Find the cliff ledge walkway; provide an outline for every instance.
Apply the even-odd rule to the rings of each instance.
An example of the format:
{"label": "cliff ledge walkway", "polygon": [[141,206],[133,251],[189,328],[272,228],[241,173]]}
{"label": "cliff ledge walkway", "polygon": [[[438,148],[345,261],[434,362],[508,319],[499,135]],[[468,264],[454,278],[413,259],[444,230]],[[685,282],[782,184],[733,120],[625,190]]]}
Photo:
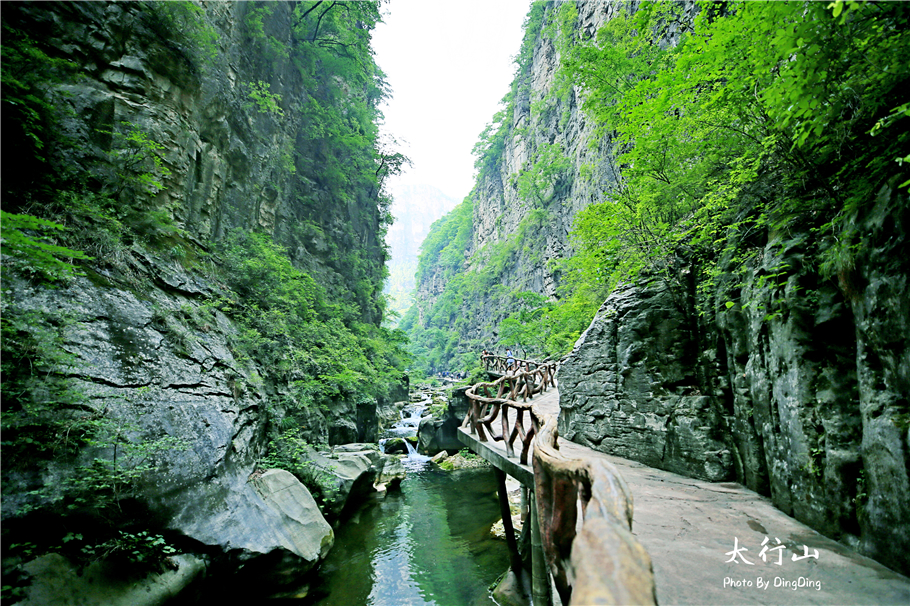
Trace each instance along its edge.
{"label": "cliff ledge walkway", "polygon": [[555,379],[556,364],[487,356],[482,360],[495,381],[474,385],[466,392],[472,406],[458,433],[459,440],[494,465],[500,480],[500,498],[513,567],[521,567],[504,493],[505,474],[511,475],[529,490],[532,551],[532,595],[536,606],[561,601],[565,604],[820,604],[910,605],[910,579],[822,535],[778,510],[770,500],[736,483],[712,483],[685,477],[600,452],[557,437],[559,394]]}

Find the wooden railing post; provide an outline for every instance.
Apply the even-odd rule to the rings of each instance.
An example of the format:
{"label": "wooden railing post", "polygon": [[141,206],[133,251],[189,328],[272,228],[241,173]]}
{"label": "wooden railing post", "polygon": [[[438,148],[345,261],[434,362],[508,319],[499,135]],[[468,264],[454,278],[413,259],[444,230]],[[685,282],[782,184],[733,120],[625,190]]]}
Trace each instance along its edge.
{"label": "wooden railing post", "polygon": [[532,493],[530,498],[531,536],[532,595],[533,606],[552,606],[552,595],[547,563],[545,558],[538,517],[536,496]]}
{"label": "wooden railing post", "polygon": [[517,578],[520,579],[522,571],[522,563],[518,548],[511,517],[511,513],[506,486],[506,476],[505,472],[494,466],[494,472],[496,476],[498,484],[498,491],[499,501],[505,536],[510,556],[510,564],[513,571]]}

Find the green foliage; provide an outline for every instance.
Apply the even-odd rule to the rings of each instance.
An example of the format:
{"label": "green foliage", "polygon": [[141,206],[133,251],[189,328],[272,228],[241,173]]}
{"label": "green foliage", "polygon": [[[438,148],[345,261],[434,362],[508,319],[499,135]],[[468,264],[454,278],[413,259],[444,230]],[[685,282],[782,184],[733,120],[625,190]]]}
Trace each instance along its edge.
{"label": "green foliage", "polygon": [[522,199],[531,201],[534,206],[541,207],[546,207],[556,193],[558,188],[566,178],[567,173],[571,167],[571,163],[562,150],[560,144],[544,144],[537,148],[533,162],[529,162],[529,167],[512,176],[516,182],[519,195]]}
{"label": "green foliage", "polygon": [[63,225],[28,215],[17,215],[0,211],[0,253],[3,257],[4,270],[11,265],[24,274],[39,275],[47,280],[54,281],[77,273],[72,264],[62,259],[91,259],[82,252],[48,242],[53,241],[55,234],[63,230]]}
{"label": "green foliage", "polygon": [[211,67],[218,53],[218,33],[205,21],[205,9],[189,0],[170,0],[166,2],[153,1],[145,2],[146,16],[151,25],[166,41],[182,43],[182,50],[188,54],[198,68]]}
{"label": "green foliage", "polygon": [[[244,3],[246,32],[252,44],[281,69],[297,70],[301,81],[293,90],[295,108],[300,114],[300,128],[295,137],[295,149],[277,152],[273,163],[297,177],[301,192],[298,203],[305,210],[300,221],[332,232],[320,242],[332,241],[321,256],[337,275],[328,280],[328,297],[350,302],[349,311],[359,313],[361,322],[374,323],[381,320],[385,305],[380,286],[385,273],[382,237],[392,218],[388,210],[392,200],[386,188],[389,176],[400,173],[409,160],[398,151],[395,139],[379,134],[380,113],[378,106],[389,93],[381,70],[375,64],[370,46],[371,31],[379,21],[379,2],[299,2],[292,5],[270,2]],[[258,88],[256,106],[274,111],[279,93],[286,102],[290,92]],[[297,245],[312,249],[312,240],[294,236]],[[290,34],[279,38],[275,32],[285,32],[288,18],[292,24]]]}
{"label": "green foliage", "polygon": [[[822,2],[761,3],[739,2],[724,5],[703,4],[694,24],[685,23],[678,3],[650,4],[633,16],[621,13],[598,32],[596,43],[565,40],[564,72],[586,91],[585,109],[603,130],[615,132],[623,178],[617,189],[605,193],[606,200],[579,213],[574,232],[579,254],[568,264],[569,280],[578,290],[595,283],[601,296],[621,280],[632,279],[643,270],[655,271],[654,261],[681,251],[703,262],[701,278],[710,281],[717,275],[712,266],[719,257],[733,255],[743,238],[756,231],[775,232],[800,222],[817,229],[827,255],[842,259],[828,264],[829,274],[850,265],[848,249],[857,244],[842,219],[845,211],[868,202],[881,183],[900,169],[893,162],[905,152],[909,135],[890,126],[900,120],[908,68],[907,8],[900,5],[852,5],[837,18]],[[683,32],[677,46],[661,45],[659,37],[672,28]],[[869,133],[877,127],[892,129],[892,137],[875,141]],[[766,191],[758,201],[748,195],[760,182]]]}
{"label": "green foliage", "polygon": [[[88,556],[97,559],[105,559],[117,555],[128,562],[150,566],[160,565],[167,558],[178,553],[177,549],[168,543],[162,535],[152,534],[147,531],[132,532],[118,531],[118,536],[100,544],[87,544],[82,547],[82,552]],[[75,535],[71,533],[62,539],[65,543],[71,540],[80,541],[83,535]]]}
{"label": "green foliage", "polygon": [[457,453],[463,458],[469,461],[476,460],[480,459],[480,457],[467,448],[464,448]]}
{"label": "green foliage", "polygon": [[224,260],[224,279],[238,297],[220,303],[222,310],[240,322],[244,329],[235,341],[238,355],[259,362],[278,382],[288,382],[292,396],[284,403],[291,415],[316,405],[327,405],[337,398],[375,397],[384,394],[390,384],[398,380],[407,357],[402,347],[404,335],[400,332],[357,321],[346,305],[336,303],[327,298],[325,290],[308,275],[292,265],[284,249],[263,235],[237,230],[228,235],[219,245],[219,251]]}
{"label": "green foliage", "polygon": [[250,102],[244,105],[244,109],[251,109],[256,108],[259,113],[270,114],[280,117],[284,117],[284,110],[280,107],[281,99],[281,95],[269,92],[270,83],[259,81],[244,84]]}
{"label": "green foliage", "polygon": [[121,121],[120,125],[125,132],[117,131],[98,130],[98,132],[112,137],[114,141],[113,149],[108,155],[108,162],[104,165],[113,168],[115,177],[109,181],[114,184],[112,195],[119,198],[125,193],[132,194],[143,192],[154,194],[166,189],[161,180],[172,174],[165,164],[160,152],[166,149],[164,145],[156,141],[147,133],[128,121]]}
{"label": "green foliage", "polygon": [[460,272],[465,261],[465,252],[470,242],[473,225],[473,206],[470,197],[466,199],[443,217],[434,222],[427,236],[421,244],[416,279],[419,282],[426,278],[431,268],[438,268],[442,270],[443,277],[446,278]]}
{"label": "green foliage", "polygon": [[[79,269],[98,284],[135,287],[137,257],[152,248],[219,281],[221,297],[155,316],[186,350],[193,346],[194,332],[212,324],[214,305],[231,315],[242,329],[233,344],[241,363],[249,359],[264,368],[282,395],[271,397],[267,407],[276,428],[294,427],[314,409],[348,399],[355,402],[385,394],[390,383],[399,381],[407,359],[402,332],[381,328],[383,262],[382,231],[390,220],[385,182],[408,162],[390,139],[379,138],[379,104],[388,92],[369,46],[370,32],[379,19],[377,3],[304,2],[292,4],[249,3],[249,10],[261,17],[262,33],[274,31],[271,14],[289,10],[295,29],[273,59],[290,62],[300,75],[302,130],[269,149],[268,165],[276,167],[277,188],[291,186],[301,215],[280,237],[307,252],[294,256],[302,265],[318,257],[310,274],[294,267],[287,251],[264,235],[232,232],[213,255],[203,254],[173,221],[174,209],[156,201],[181,198],[160,193],[171,184],[167,153],[155,129],[123,121],[91,132],[91,144],[81,148],[60,137],[61,90],[74,79],[75,64],[56,58],[54,32],[19,29],[20,12],[4,8],[2,63],[4,148],[16,149],[29,166],[4,161],[2,235],[4,282],[19,276],[61,279]],[[165,452],[186,447],[167,436],[148,434],[129,421],[130,403],[112,399],[103,402],[75,389],[63,335],[74,319],[20,309],[5,290],[2,309],[3,473],[17,471],[27,484],[25,494],[4,495],[4,502],[35,518],[46,512],[78,529],[54,539],[14,543],[25,558],[54,549],[85,560],[116,556],[142,563],[156,562],[174,552],[164,537],[150,532],[136,497]],[[153,2],[137,5],[137,16],[170,55],[201,68],[217,55],[216,37],[200,6],[191,2]],[[252,109],[281,117],[288,92],[258,80],[244,91]],[[40,483],[45,470],[61,470],[53,486]],[[280,438],[268,456],[281,456]],[[99,148],[111,150],[90,165]],[[314,471],[309,483],[325,476]],[[201,258],[207,266],[190,266]],[[149,33],[138,26],[137,37]]]}
{"label": "green foliage", "polygon": [[[479,351],[494,344],[464,338],[472,318],[484,317],[490,322],[499,322],[513,310],[514,300],[526,296],[510,292],[501,285],[519,257],[524,256],[526,262],[533,263],[542,245],[539,236],[543,224],[552,219],[549,211],[538,209],[528,214],[514,231],[502,241],[475,252],[470,262],[477,268],[467,271],[465,264],[472,226],[471,198],[467,200],[433,225],[421,248],[419,278],[426,279],[432,269],[445,286],[430,307],[422,309],[422,319],[418,323],[419,302],[406,313],[399,325],[410,337],[410,351],[416,360],[416,372],[429,375],[438,370],[467,371],[477,366]],[[540,322],[546,325],[547,335],[543,341],[553,341],[562,330],[554,324],[556,316],[541,312]],[[541,344],[536,341],[526,343],[526,332],[517,335],[513,329],[511,337],[536,350]],[[488,298],[495,302],[493,315],[480,303]],[[513,317],[504,323],[507,334],[518,320]]]}

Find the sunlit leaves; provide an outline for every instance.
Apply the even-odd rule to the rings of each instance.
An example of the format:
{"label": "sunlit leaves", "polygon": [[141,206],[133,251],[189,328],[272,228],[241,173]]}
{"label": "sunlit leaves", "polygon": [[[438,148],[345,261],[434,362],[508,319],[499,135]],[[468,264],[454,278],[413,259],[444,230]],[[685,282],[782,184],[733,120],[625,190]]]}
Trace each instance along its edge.
{"label": "sunlit leaves", "polygon": [[[630,278],[676,249],[711,256],[731,244],[727,234],[741,208],[742,192],[772,173],[780,176],[763,187],[778,192],[748,220],[752,226],[777,231],[798,217],[863,203],[881,180],[896,172],[894,160],[906,156],[907,131],[896,127],[906,113],[910,39],[907,35],[908,10],[899,3],[734,2],[720,6],[711,2],[699,4],[700,12],[691,25],[681,18],[679,3],[650,3],[631,16],[621,12],[600,29],[595,42],[565,45],[564,69],[584,89],[586,112],[623,146],[617,150],[622,179],[614,190],[603,193],[608,201],[585,209],[578,216],[575,229],[578,253],[568,266],[576,287]],[[682,33],[676,46],[667,43],[666,33],[670,24]],[[887,127],[892,135],[875,143],[869,139]],[[834,220],[826,233],[839,228]]]}

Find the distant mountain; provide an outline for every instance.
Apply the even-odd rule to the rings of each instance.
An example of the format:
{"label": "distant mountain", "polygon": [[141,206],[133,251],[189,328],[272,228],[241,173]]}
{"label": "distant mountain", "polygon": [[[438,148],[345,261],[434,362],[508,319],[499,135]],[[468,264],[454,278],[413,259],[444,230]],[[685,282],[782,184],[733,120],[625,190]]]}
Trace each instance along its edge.
{"label": "distant mountain", "polygon": [[[388,263],[390,275],[384,291],[392,296],[390,310],[402,315],[412,304],[419,248],[433,223],[456,206],[458,202],[432,185],[419,185],[399,185],[394,188],[391,212],[395,219],[386,236],[386,241],[390,248],[391,259]],[[393,324],[397,323],[397,319],[392,319]]]}

